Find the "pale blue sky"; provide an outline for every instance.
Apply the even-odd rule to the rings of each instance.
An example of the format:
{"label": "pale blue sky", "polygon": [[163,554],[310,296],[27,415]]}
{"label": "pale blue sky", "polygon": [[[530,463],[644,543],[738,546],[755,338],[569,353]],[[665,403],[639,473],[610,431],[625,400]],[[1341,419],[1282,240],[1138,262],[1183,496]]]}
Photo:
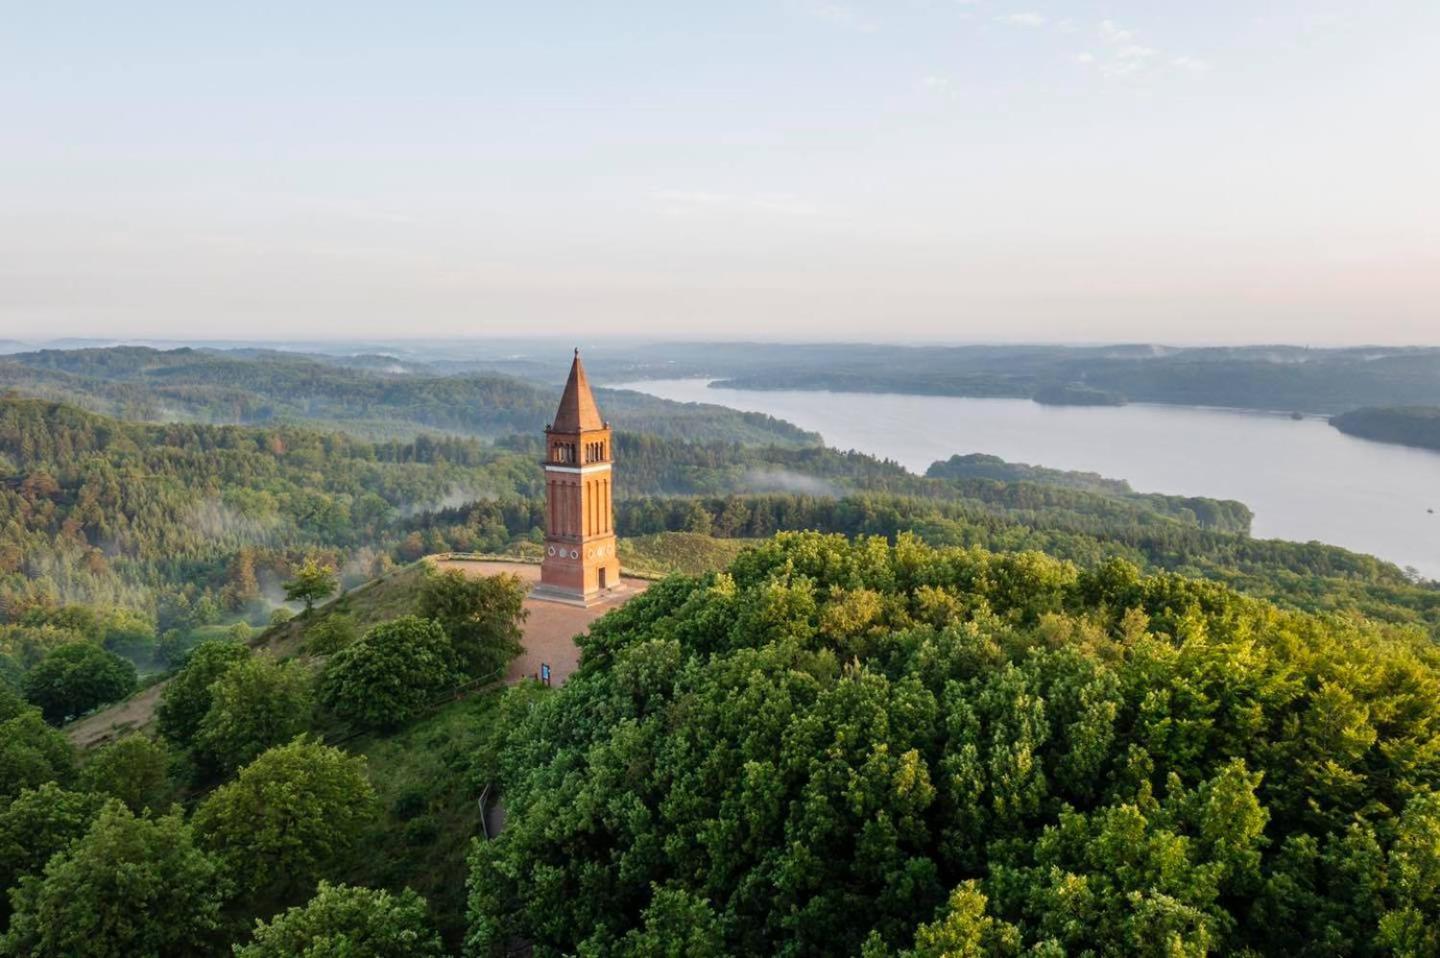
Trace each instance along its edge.
{"label": "pale blue sky", "polygon": [[1440,342],[1440,2],[1421,0],[1164,3],[807,0],[585,3],[2,3],[0,7],[0,337],[115,336],[298,337],[566,332],[844,339]]}

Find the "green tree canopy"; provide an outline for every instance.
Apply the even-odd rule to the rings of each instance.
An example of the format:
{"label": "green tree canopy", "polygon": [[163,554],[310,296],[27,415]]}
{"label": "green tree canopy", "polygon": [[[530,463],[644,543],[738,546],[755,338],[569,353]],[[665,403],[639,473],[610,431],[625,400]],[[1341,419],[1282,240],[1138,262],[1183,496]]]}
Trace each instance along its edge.
{"label": "green tree canopy", "polygon": [[408,888],[396,895],[389,892],[321,882],[315,895],[305,906],[291,908],[268,922],[257,922],[251,943],[235,947],[236,958],[442,958],[444,953],[439,936],[430,924],[424,899]]}
{"label": "green tree canopy", "polygon": [[157,724],[161,734],[180,747],[189,748],[212,702],[211,685],[234,665],[249,658],[251,652],[246,646],[226,640],[215,639],[202,642],[193,649],[182,668],[166,685],[156,713]]}
{"label": "green tree canopy", "polygon": [[47,864],[41,877],[25,877],[13,897],[14,912],[8,932],[0,940],[0,955],[30,958],[132,958],[140,956],[211,954],[219,926],[220,891],[214,863],[194,846],[190,830],[178,813],[154,819],[135,816],[118,801],[110,802],[87,832]]}
{"label": "green tree canopy", "polygon": [[162,745],[142,735],[133,734],[93,751],[80,771],[79,781],[82,789],[118,799],[137,814],[148,808],[154,811],[163,811],[173,793],[169,783],[169,753]]}
{"label": "green tree canopy", "polygon": [[17,690],[6,682],[0,680],[0,722],[7,721],[32,707],[21,696]]}
{"label": "green tree canopy", "polygon": [[89,642],[80,642],[58,647],[23,677],[22,687],[26,698],[41,709],[45,718],[53,724],[59,724],[71,717],[85,713],[98,706],[121,699],[132,692],[136,685],[136,670],[133,664]]}
{"label": "green tree canopy", "polygon": [[329,662],[320,683],[319,700],[342,717],[367,728],[394,728],[411,720],[454,685],[456,676],[452,666],[454,651],[449,637],[436,621],[408,616],[375,626],[359,640],[336,653]]}
{"label": "green tree canopy", "polygon": [[75,772],[74,749],[64,735],[44,722],[38,710],[29,707],[9,720],[0,723],[0,802],[10,798],[25,787],[37,787],[51,781],[67,784],[73,780]]}
{"label": "green tree canopy", "polygon": [[197,809],[193,820],[202,845],[215,853],[239,888],[266,900],[283,899],[296,892],[308,893],[318,879],[334,876],[377,813],[375,793],[365,772],[365,760],[309,740],[301,739],[270,749],[240,770],[238,778],[214,791]]}
{"label": "green tree canopy", "polygon": [[915,542],[788,533],[740,554],[727,573],[662,581],[591,626],[579,669],[563,687],[517,708],[498,763],[508,819],[502,837],[472,849],[469,946],[473,955],[501,953],[516,936],[554,953],[895,954],[912,947],[916,955],[1431,955],[1440,895],[1440,802],[1440,650],[1420,632],[1282,610],[1217,585],[1110,563],[1087,571],[1039,554],[929,549]]}
{"label": "green tree canopy", "polygon": [[337,588],[337,581],[334,568],[320,563],[316,558],[310,557],[305,560],[300,569],[296,571],[293,579],[283,584],[287,601],[300,601],[304,603],[307,614],[312,610],[314,603],[330,596]]}
{"label": "green tree canopy", "polygon": [[418,606],[420,616],[439,622],[452,641],[461,671],[470,676],[484,676],[502,669],[521,651],[521,626],[527,613],[523,606],[526,586],[512,574],[471,577],[456,568],[440,572],[430,572],[422,589]]}
{"label": "green tree canopy", "polygon": [[52,855],[65,850],[88,830],[104,803],[104,797],[93,793],[68,791],[56,783],[48,782],[37,787],[24,789],[6,806],[0,807],[0,928],[9,915],[9,902],[4,892],[17,886],[22,876],[39,874]]}
{"label": "green tree canopy", "polygon": [[305,628],[305,651],[315,655],[330,655],[346,647],[355,641],[359,635],[355,617],[332,610]]}
{"label": "green tree canopy", "polygon": [[211,703],[199,725],[195,738],[195,750],[206,764],[224,771],[232,771],[250,762],[270,747],[289,741],[309,727],[312,710],[311,675],[303,664],[293,660],[277,662],[266,653],[237,662],[220,675],[209,688]]}

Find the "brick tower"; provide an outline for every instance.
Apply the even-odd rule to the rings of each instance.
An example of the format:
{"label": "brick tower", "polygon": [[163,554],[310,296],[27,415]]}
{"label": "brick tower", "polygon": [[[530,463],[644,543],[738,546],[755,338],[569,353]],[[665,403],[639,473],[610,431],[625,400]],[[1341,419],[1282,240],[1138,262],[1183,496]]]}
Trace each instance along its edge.
{"label": "brick tower", "polygon": [[547,532],[540,584],[533,592],[534,597],[585,605],[595,602],[622,588],[613,525],[611,480],[612,468],[612,436],[609,424],[601,418],[577,350],[553,423],[546,428],[546,451],[544,464],[547,486]]}

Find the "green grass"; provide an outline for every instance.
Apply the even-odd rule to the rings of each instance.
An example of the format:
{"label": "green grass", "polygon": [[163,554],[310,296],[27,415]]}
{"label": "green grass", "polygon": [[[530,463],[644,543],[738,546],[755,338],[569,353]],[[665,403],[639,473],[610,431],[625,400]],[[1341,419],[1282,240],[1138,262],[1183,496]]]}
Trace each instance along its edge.
{"label": "green grass", "polygon": [[622,567],[625,571],[662,575],[676,573],[695,575],[726,568],[745,547],[754,544],[753,540],[716,538],[696,533],[671,532],[621,539],[618,544]]}
{"label": "green grass", "polygon": [[449,945],[455,948],[464,930],[466,859],[471,839],[482,834],[478,802],[483,776],[478,765],[494,747],[495,721],[501,692],[497,690],[455,703],[387,737],[369,736],[346,745],[347,750],[368,757],[370,775],[383,807],[379,823],[363,845],[363,854],[348,882],[393,890],[409,886],[429,900],[433,917]]}
{"label": "green grass", "polygon": [[415,612],[418,588],[424,573],[424,563],[417,562],[394,571],[343,594],[306,614],[298,615],[288,621],[270,627],[251,640],[252,647],[268,649],[281,658],[303,653],[305,635],[310,628],[332,615],[343,614],[353,616],[360,634],[379,623]]}

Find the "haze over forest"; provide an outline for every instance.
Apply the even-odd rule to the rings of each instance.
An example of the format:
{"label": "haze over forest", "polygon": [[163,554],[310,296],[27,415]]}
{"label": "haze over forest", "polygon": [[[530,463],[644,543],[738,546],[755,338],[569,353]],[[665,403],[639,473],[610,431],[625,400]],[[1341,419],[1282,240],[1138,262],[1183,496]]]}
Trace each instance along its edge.
{"label": "haze over forest", "polygon": [[0,30],[0,958],[659,958],[1440,957],[1440,109],[1440,5],[1433,0],[1223,0],[1187,5],[1120,0],[806,0],[512,3],[13,3]]}

